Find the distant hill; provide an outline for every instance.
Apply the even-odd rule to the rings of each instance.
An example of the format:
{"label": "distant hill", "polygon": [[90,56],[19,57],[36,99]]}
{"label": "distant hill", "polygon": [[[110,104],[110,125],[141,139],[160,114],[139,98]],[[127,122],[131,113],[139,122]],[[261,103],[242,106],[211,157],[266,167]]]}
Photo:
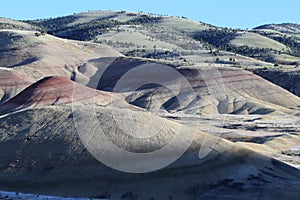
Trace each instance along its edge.
{"label": "distant hill", "polygon": [[[184,17],[172,16],[167,16],[137,12],[115,11],[92,11],[54,18],[22,21],[0,18],[0,25],[2,41],[0,48],[4,51],[4,48],[13,49],[21,49],[20,37],[24,37],[25,40],[35,44],[41,41],[39,37],[30,38],[24,35],[18,36],[14,33],[9,33],[7,29],[14,31],[18,30],[27,31],[31,31],[38,36],[46,33],[62,38],[92,42],[112,47],[126,56],[143,58],[171,62],[174,64],[188,66],[208,66],[212,65],[222,67],[227,66],[232,67],[240,67],[245,69],[266,68],[298,68],[300,63],[300,46],[299,25],[290,23],[262,25],[252,30],[244,30],[218,27],[201,22],[190,20]],[[16,57],[12,60],[6,61],[0,65],[4,66],[21,59]],[[34,59],[29,61],[33,61],[37,58],[32,55],[29,59]],[[22,57],[28,57],[27,54]],[[23,64],[19,61],[17,64]],[[296,90],[289,90],[293,92]]]}
{"label": "distant hill", "polygon": [[51,35],[45,34],[41,34],[35,31],[15,30],[0,30],[0,67],[13,68],[20,72],[24,73],[33,78],[38,80],[46,76],[53,76],[58,75],[67,77],[71,77],[75,66],[79,66],[89,59],[93,59],[101,57],[115,57],[122,56],[122,54],[115,50],[107,46],[79,41],[61,39]]}
{"label": "distant hill", "polygon": [[257,29],[272,30],[283,33],[288,34],[300,35],[300,24],[288,23],[283,23],[281,24],[268,24],[256,27],[255,29]]}
{"label": "distant hill", "polygon": [[11,19],[5,18],[0,17],[0,29],[10,29],[27,30],[39,30],[39,27],[37,27],[31,24],[15,20]]}
{"label": "distant hill", "polygon": [[260,34],[275,40],[285,45],[290,48],[290,50],[289,54],[292,55],[299,57],[300,55],[300,24],[284,23],[282,24],[269,24],[260,26],[255,28],[254,31]]}
{"label": "distant hill", "polygon": [[[55,18],[27,21],[26,22],[34,27],[38,27],[42,30],[46,31],[50,34],[63,38],[87,41],[91,41],[111,46],[117,49],[126,55],[150,58],[177,59],[183,59],[182,55],[191,56],[199,54],[198,50],[206,49],[212,52],[216,49],[255,58],[264,61],[270,62],[274,64],[281,64],[294,65],[300,62],[298,58],[296,62],[277,55],[286,54],[295,57],[299,57],[299,45],[292,39],[283,39],[280,37],[274,37],[262,30],[282,30],[278,33],[299,33],[299,25],[294,24],[272,25],[265,25],[249,31],[218,27],[201,22],[190,20],[184,17],[165,16],[138,12],[112,11],[93,11]],[[192,50],[194,52],[186,52]]]}

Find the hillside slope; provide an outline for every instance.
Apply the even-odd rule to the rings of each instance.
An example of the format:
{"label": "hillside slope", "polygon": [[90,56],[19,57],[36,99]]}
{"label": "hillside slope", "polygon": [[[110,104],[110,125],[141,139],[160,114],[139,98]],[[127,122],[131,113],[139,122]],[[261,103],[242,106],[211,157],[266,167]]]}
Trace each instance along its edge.
{"label": "hillside slope", "polygon": [[[264,68],[274,66],[279,68],[283,67],[288,69],[299,66],[300,60],[300,53],[299,25],[290,23],[263,25],[251,30],[238,30],[219,27],[187,19],[183,17],[165,16],[137,12],[113,11],[93,11],[56,18],[32,21],[26,21],[28,23],[46,30],[50,33],[59,36],[74,39],[86,40],[110,46],[116,49],[126,55],[136,57],[151,58],[176,62],[184,66],[196,65],[209,66],[213,65],[221,67],[226,66],[234,66],[249,69]],[[282,84],[280,86],[292,92],[294,92]],[[268,80],[273,81],[272,76]],[[275,80],[273,83],[278,84]]]}
{"label": "hillside slope", "polygon": [[71,104],[83,102],[90,102],[100,105],[104,106],[110,103],[114,100],[118,99],[119,106],[123,105],[121,100],[123,100],[125,104],[125,100],[122,96],[117,94],[113,95],[108,92],[97,91],[76,83],[64,77],[47,77],[31,85],[18,94],[0,106],[0,113],[1,115],[27,108],[34,108],[38,107],[51,106],[63,104]]}
{"label": "hillside slope", "polygon": [[[260,26],[255,28],[254,31],[259,33],[260,34],[268,37],[288,46],[291,50],[288,54],[298,57],[300,56],[300,24],[284,23],[282,24],[268,24]],[[296,62],[300,63],[299,60]]]}
{"label": "hillside slope", "polygon": [[16,70],[4,68],[0,68],[0,104],[8,100],[16,95],[20,92],[25,88],[33,83],[34,81],[33,79],[15,71]]}
{"label": "hillside slope", "polygon": [[[184,17],[165,16],[152,14],[128,12],[122,11],[94,11],[90,12],[82,13],[51,19],[25,21],[28,23],[40,27],[49,33],[59,37],[80,40],[91,41],[111,46],[117,49],[126,55],[142,57],[150,57],[164,59],[180,59],[184,55],[201,55],[196,51],[205,49],[209,52],[216,48],[220,50],[227,51],[258,59],[264,61],[271,62],[274,64],[281,60],[275,56],[279,53],[278,52],[293,55],[297,48],[292,47],[283,41],[279,41],[275,38],[255,33],[257,31],[240,30],[218,27],[200,22],[190,20]],[[254,45],[248,40],[255,41],[260,41]],[[284,64],[293,65],[293,63],[287,62]]]}
{"label": "hillside slope", "polygon": [[[240,114],[252,114],[271,113],[275,111],[289,113],[289,108],[294,108],[300,105],[300,98],[273,84],[251,73],[241,69],[229,68],[210,68],[202,67],[198,68],[188,67],[177,67],[173,65],[138,59],[120,58],[111,60],[103,59],[92,60],[86,65],[80,67],[78,73],[80,77],[86,77],[88,81],[83,83],[90,87],[112,92],[127,92],[127,101],[133,104],[147,109],[153,111],[157,111],[161,109],[165,109],[169,112],[182,112],[188,114],[217,114],[221,113]],[[142,87],[148,79],[156,81],[162,86],[152,85]],[[128,80],[120,85],[118,85],[118,81]],[[186,81],[180,86],[180,80]],[[77,80],[75,75],[75,82]],[[150,77],[156,77],[155,79]]]}
{"label": "hillside slope", "polygon": [[[145,174],[131,174],[118,172],[107,167],[97,161],[85,149],[80,136],[75,127],[71,109],[67,107],[56,106],[37,109],[32,109],[2,117],[0,121],[0,155],[1,159],[0,182],[1,188],[8,190],[16,190],[26,192],[33,192],[41,194],[80,197],[98,197],[115,199],[133,196],[144,199],[151,198],[160,199],[171,198],[196,199],[210,198],[223,199],[224,195],[234,198],[245,199],[261,198],[268,199],[283,197],[292,199],[298,197],[299,193],[298,189],[300,176],[299,171],[284,164],[220,139],[209,154],[203,159],[198,159],[198,151],[206,134],[184,127],[179,128],[177,123],[165,121],[163,129],[159,128],[162,118],[152,117],[152,121],[147,120],[149,116],[146,112],[134,111],[132,115],[138,123],[129,125],[142,134],[151,127],[153,137],[136,143],[136,139],[127,138],[125,143],[121,141],[125,140],[123,131],[112,118],[111,113],[120,111],[101,107],[93,108],[97,114],[97,121],[109,138],[115,143],[128,150],[137,152],[159,148],[173,139],[173,135],[178,130],[187,137],[195,134],[195,141],[189,150],[185,153],[183,157],[165,169]],[[91,127],[88,122],[89,129],[85,129],[85,134],[92,134],[96,127]],[[77,123],[86,123],[86,119],[77,118]],[[128,123],[132,121],[123,116],[123,123]],[[111,128],[116,127],[116,132],[112,135]],[[125,160],[117,161],[121,164],[131,161]],[[207,136],[210,140],[214,140],[213,136]],[[142,162],[154,162],[142,159]],[[111,156],[118,156],[111,152]],[[139,165],[138,161],[135,165]]]}
{"label": "hillside slope", "polygon": [[36,32],[32,31],[14,30],[0,30],[0,45],[1,43],[0,52],[0,66],[8,68],[13,68],[18,71],[27,75],[28,76],[38,80],[46,76],[53,76],[58,75],[67,77],[71,77],[73,72],[76,70],[76,66],[78,66],[90,59],[102,57],[119,56],[123,55],[109,47],[96,44],[73,41],[61,39],[50,35],[36,35]]}

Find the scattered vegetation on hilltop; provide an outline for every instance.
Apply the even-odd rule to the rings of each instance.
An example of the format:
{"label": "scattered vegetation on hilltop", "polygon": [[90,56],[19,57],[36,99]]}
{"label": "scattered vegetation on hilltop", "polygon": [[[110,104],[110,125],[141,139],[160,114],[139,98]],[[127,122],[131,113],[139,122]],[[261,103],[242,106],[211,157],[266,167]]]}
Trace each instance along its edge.
{"label": "scattered vegetation on hilltop", "polygon": [[229,42],[237,36],[237,30],[224,28],[225,29],[219,29],[215,28],[217,29],[213,29],[203,30],[204,31],[194,33],[192,37],[197,40],[207,43],[214,46],[215,47],[220,49],[224,49],[228,48],[229,44]]}
{"label": "scattered vegetation on hilltop", "polygon": [[[218,27],[200,22],[189,20],[185,17],[173,17],[151,14],[146,14],[141,12],[131,13],[124,11],[88,11],[90,12],[55,18],[22,21],[22,26],[15,23],[5,21],[0,21],[0,29],[24,29],[24,24],[27,24],[26,29],[31,28],[38,33],[46,33],[63,38],[85,41],[90,41],[111,46],[126,55],[147,58],[170,60],[177,59],[177,61],[187,59],[183,56],[190,56],[203,55],[200,51],[205,49],[209,51],[211,56],[219,56],[213,59],[218,64],[231,63],[239,63],[233,58],[237,55],[241,55],[254,58],[263,61],[273,63],[273,65],[290,65],[299,66],[300,46],[300,26],[296,24],[265,25],[250,31],[244,30]],[[231,60],[227,58],[223,59],[220,55],[220,51],[232,53]],[[248,45],[252,39],[257,43],[254,45]],[[282,56],[280,55],[285,54],[291,57]],[[131,34],[131,39],[127,38]]]}

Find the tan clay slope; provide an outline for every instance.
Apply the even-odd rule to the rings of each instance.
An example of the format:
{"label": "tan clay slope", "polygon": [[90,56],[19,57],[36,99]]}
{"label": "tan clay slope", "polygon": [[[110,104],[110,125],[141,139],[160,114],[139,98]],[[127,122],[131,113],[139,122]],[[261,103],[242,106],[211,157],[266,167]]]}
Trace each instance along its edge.
{"label": "tan clay slope", "polygon": [[12,69],[2,68],[0,66],[0,104],[8,100],[20,92],[25,88],[35,82],[34,81],[34,80]]}
{"label": "tan clay slope", "polygon": [[60,76],[71,77],[72,73],[78,69],[76,68],[88,60],[101,57],[117,57],[123,55],[107,46],[83,42],[67,40],[48,35],[35,36],[36,32],[31,31],[11,30],[0,30],[0,66],[9,68],[13,67],[20,71],[25,73],[29,76],[31,76],[37,80],[47,76]]}
{"label": "tan clay slope", "polygon": [[291,108],[296,107],[300,105],[300,98],[272,83],[250,72],[241,69],[229,68],[222,68],[224,69],[219,69],[221,76],[222,81],[224,85],[226,93],[228,96],[230,103],[230,95],[239,97],[244,100],[251,100],[256,101],[259,103],[272,105],[272,104],[280,106],[287,108]]}
{"label": "tan clay slope", "polygon": [[[208,68],[204,67],[196,69],[191,69],[187,68],[183,69],[161,63],[142,60],[123,58],[113,60],[99,59],[90,61],[79,69],[78,75],[83,76],[88,78],[84,84],[91,87],[106,91],[127,92],[135,92],[127,97],[128,101],[133,104],[147,109],[153,111],[164,108],[171,112],[182,112],[192,114],[206,113],[209,114],[223,113],[244,114],[267,114],[275,111],[284,112],[289,112],[289,108],[293,108],[300,105],[300,98],[250,72],[241,69],[231,68]],[[152,80],[155,76],[164,87],[155,86],[151,86],[136,88],[137,85],[142,86],[145,81]],[[182,79],[187,82],[189,87],[192,87],[193,92],[187,92],[186,84],[181,84],[177,81]],[[119,88],[115,85],[121,80],[125,80],[127,76],[128,81],[124,83]],[[181,99],[180,104],[173,93],[180,91],[177,97]],[[170,75],[170,71],[176,71],[180,73],[179,75]],[[175,92],[165,87],[176,88]],[[78,79],[75,77],[75,81],[81,81]]]}
{"label": "tan clay slope", "polygon": [[[175,199],[224,199],[224,197],[232,199],[254,199],[258,198],[265,199],[294,199],[299,196],[300,178],[300,171],[285,164],[243,148],[220,138],[215,145],[210,147],[212,151],[203,159],[199,159],[198,153],[204,138],[206,134],[154,116],[149,121],[149,113],[138,111],[121,110],[131,113],[131,117],[122,114],[120,109],[105,108],[100,106],[91,108],[82,107],[88,117],[90,111],[96,113],[97,119],[94,127],[89,124],[91,119],[83,116],[76,119],[76,123],[82,123],[84,129],[76,129],[73,117],[75,116],[70,107],[54,106],[45,108],[31,109],[5,116],[0,119],[0,158],[1,162],[0,175],[0,189],[14,191],[67,196],[96,197],[119,199],[127,195],[133,195],[141,199],[167,199],[171,196]],[[195,142],[183,156],[173,164],[164,169],[155,172],[138,174],[123,173],[112,169],[95,160],[85,148],[77,131],[80,130],[92,137],[93,148],[97,149],[97,145],[104,145],[101,140],[94,140],[93,137],[101,128],[105,134],[114,144],[130,152],[151,152],[155,149],[159,149],[173,140],[175,131],[180,129],[182,135],[188,138],[195,134]],[[113,117],[112,112],[123,117],[122,122],[124,126],[130,126],[141,136],[150,130],[152,137],[139,139],[130,135],[122,129]],[[121,164],[132,161],[121,157],[116,162]],[[210,142],[216,139],[212,136],[206,136]],[[181,142],[172,148],[181,149]],[[154,159],[148,160],[149,164],[158,161]],[[111,150],[110,155],[115,157],[115,152]],[[164,120],[164,127],[160,126]],[[135,161],[137,166],[140,161]],[[130,123],[133,117],[134,123]]]}
{"label": "tan clay slope", "polygon": [[102,105],[106,105],[111,103],[115,99],[119,99],[120,103],[125,102],[125,100],[119,95],[113,95],[109,92],[105,92],[97,91],[74,82],[64,77],[47,77],[33,84],[5,103],[0,106],[0,114],[3,114],[16,111],[22,109],[27,108],[47,106],[63,104],[77,103],[81,101],[87,102],[91,102]]}

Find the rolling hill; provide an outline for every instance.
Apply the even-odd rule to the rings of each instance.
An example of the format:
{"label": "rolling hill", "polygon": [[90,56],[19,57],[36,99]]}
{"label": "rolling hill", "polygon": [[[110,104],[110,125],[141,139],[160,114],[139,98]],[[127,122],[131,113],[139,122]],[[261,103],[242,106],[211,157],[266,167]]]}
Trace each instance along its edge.
{"label": "rolling hill", "polygon": [[300,110],[299,85],[299,24],[264,25],[251,30],[244,30],[219,27],[181,17],[122,11],[93,11],[55,18],[22,21],[0,18],[0,190],[69,197],[82,197],[106,199],[293,199],[299,198],[300,176],[300,161],[299,157],[300,127],[299,114]]}
{"label": "rolling hill", "polygon": [[[93,197],[119,199],[126,198],[152,198],[156,199],[174,197],[189,199],[215,198],[223,199],[224,195],[231,198],[247,199],[258,198],[271,199],[279,197],[292,198],[297,198],[300,178],[299,170],[275,160],[244,148],[241,146],[187,127],[183,127],[176,123],[153,116],[150,122],[148,112],[131,110],[135,123],[121,113],[129,108],[121,110],[111,106],[107,106],[77,107],[86,111],[81,115],[76,118],[77,125],[85,129],[84,133],[77,130],[74,122],[72,108],[66,105],[59,105],[47,107],[45,103],[42,108],[28,109],[7,115],[0,119],[1,156],[0,185],[3,189],[20,191],[30,193],[75,197]],[[97,137],[93,138],[94,142],[86,144],[83,135],[92,136],[100,127],[111,141],[123,148],[131,151],[138,152],[160,148],[174,138],[174,134],[180,133],[186,139],[192,137],[196,138],[192,145],[179,160],[164,169],[155,172],[131,174],[119,172],[109,168],[98,161],[85,149],[87,144],[89,149],[97,147],[92,145],[99,145]],[[141,134],[150,127],[154,136],[144,139],[127,136],[113,118],[112,112],[121,117],[126,126],[131,126],[135,132]],[[208,155],[201,160],[198,156],[198,150],[205,140],[217,141]],[[118,160],[119,165],[129,164],[133,161],[135,166],[144,163],[156,163],[155,159],[146,158],[132,161],[124,159]],[[96,113],[97,123],[87,122],[87,117],[91,115],[90,108]],[[173,156],[174,150],[180,148],[184,140],[176,144],[170,151],[168,156]],[[109,157],[119,156],[111,151]],[[163,120],[165,129],[159,128]],[[116,132],[110,130],[115,128]]]}
{"label": "rolling hill", "polygon": [[0,84],[0,103],[2,103],[8,100],[16,95],[28,86],[35,82],[34,81],[34,80],[30,78],[25,76],[24,74],[16,72],[15,70],[6,68],[0,68],[0,77],[1,75]]}
{"label": "rolling hill", "polygon": [[28,76],[38,80],[46,76],[53,76],[58,75],[67,77],[71,77],[74,70],[73,68],[82,64],[86,61],[90,59],[109,56],[123,56],[120,53],[106,46],[76,41],[71,41],[62,39],[49,35],[36,35],[37,32],[33,31],[15,30],[0,30],[0,36],[1,34],[0,43],[2,44],[0,48],[0,66],[8,68],[14,68],[15,70],[25,74]]}
{"label": "rolling hill", "polygon": [[[111,46],[127,56],[158,59],[162,60],[175,61],[185,65],[193,65],[196,63],[202,63],[202,65],[221,65],[242,67],[247,69],[252,68],[259,68],[270,67],[281,68],[298,68],[300,62],[299,53],[299,25],[290,23],[265,25],[260,26],[251,30],[243,30],[218,27],[201,22],[192,21],[184,17],[164,16],[137,12],[113,11],[92,11],[51,19],[35,20],[26,22],[59,37],[89,41]],[[296,94],[291,90],[282,83],[281,86]],[[268,80],[272,81],[271,76]]]}

